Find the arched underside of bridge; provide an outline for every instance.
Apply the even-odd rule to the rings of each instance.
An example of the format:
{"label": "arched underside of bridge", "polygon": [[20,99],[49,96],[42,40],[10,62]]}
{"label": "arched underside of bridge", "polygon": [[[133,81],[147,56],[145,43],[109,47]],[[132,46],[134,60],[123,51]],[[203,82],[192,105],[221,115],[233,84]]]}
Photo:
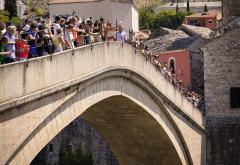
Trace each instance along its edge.
{"label": "arched underside of bridge", "polygon": [[[90,47],[83,47],[75,50],[71,50],[51,56],[47,56],[31,60],[27,63],[16,63],[0,67],[0,93],[0,152],[0,164],[29,164],[45,145],[49,142],[64,128],[82,114],[91,123],[96,127],[116,156],[122,164],[131,164],[125,161],[133,161],[137,157],[143,161],[149,156],[147,152],[155,148],[159,155],[152,153],[155,161],[161,161],[163,165],[168,158],[168,164],[179,162],[183,164],[193,164],[199,165],[205,163],[205,140],[204,119],[201,113],[196,109],[159,73],[153,65],[142,56],[138,55],[130,45],[121,45],[117,43],[100,43]],[[111,100],[114,102],[108,106],[118,104],[115,99],[124,100],[119,109],[113,108],[105,113],[109,109],[97,110]],[[128,111],[124,114],[118,114],[124,110],[125,103],[136,106],[135,114],[131,116]],[[115,118],[110,115],[115,113],[119,115],[119,120],[106,126],[106,130],[102,130],[103,121],[110,121]],[[110,134],[106,134],[107,128],[113,126],[117,123],[122,125],[117,125],[113,132],[119,129],[119,135],[115,132],[115,136],[110,138]],[[133,146],[143,147],[138,144],[144,145],[144,150],[139,153]],[[126,143],[124,149],[117,146],[120,143]],[[150,139],[141,138],[142,133],[146,136],[151,135]],[[135,144],[130,142],[130,136],[135,139]],[[128,127],[123,123],[130,119]],[[137,138],[133,136],[133,131],[137,132]],[[130,107],[129,112],[133,112]],[[118,143],[115,140],[120,139]],[[124,152],[120,149],[127,150]],[[121,139],[125,137],[126,140]]]}
{"label": "arched underside of bridge", "polygon": [[120,164],[127,165],[131,164],[132,165],[138,164],[147,165],[161,165],[159,164],[174,165],[181,164],[181,161],[175,149],[173,144],[164,130],[156,120],[145,110],[134,102],[129,99],[125,97],[119,96],[114,96],[116,97],[111,97],[100,102],[91,107],[83,114],[83,118],[91,124],[102,136],[110,147]]}
{"label": "arched underside of bridge", "polygon": [[[181,126],[174,122],[178,120],[186,120],[179,114],[174,112],[175,117],[172,116],[173,109],[169,106],[166,106],[161,98],[143,82],[138,79],[131,79],[119,76],[105,76],[94,79],[81,84],[76,90],[68,89],[75,92],[69,94],[61,105],[55,109],[50,111],[45,111],[49,114],[44,114],[44,109],[41,108],[43,115],[37,123],[35,127],[22,137],[7,160],[7,164],[29,164],[40,151],[47,144],[63,129],[70,123],[81,115],[101,134],[121,164],[177,164],[193,164],[194,162],[201,163],[201,154],[202,134],[195,130],[196,134],[189,136],[192,132],[187,132],[187,136],[183,138],[183,129],[187,131],[193,128],[190,123]],[[48,100],[52,101],[52,97],[58,97],[55,95],[62,95],[62,93],[55,93],[47,98],[39,99],[33,103],[28,103],[22,106],[23,109],[32,108],[36,110]],[[189,151],[189,146],[186,142],[186,138],[193,138],[196,151],[192,152],[194,150]],[[25,113],[31,113],[35,111],[29,110]],[[110,73],[113,75],[117,75],[117,73]],[[64,94],[68,93],[65,89]],[[197,157],[194,155],[200,155]]]}

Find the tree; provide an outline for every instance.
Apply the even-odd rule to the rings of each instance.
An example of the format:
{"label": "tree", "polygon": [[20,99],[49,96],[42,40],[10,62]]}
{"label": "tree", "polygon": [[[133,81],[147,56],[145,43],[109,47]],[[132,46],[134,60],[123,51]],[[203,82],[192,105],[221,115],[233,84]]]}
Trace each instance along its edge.
{"label": "tree", "polygon": [[5,22],[3,23],[9,22],[9,16],[8,18],[9,14],[9,13],[5,11],[0,10],[0,22]]}
{"label": "tree", "polygon": [[37,17],[41,17],[45,15],[45,12],[43,8],[39,7],[35,7],[34,10],[35,13]]}
{"label": "tree", "polygon": [[178,11],[178,12],[170,10],[164,11],[160,11],[159,13],[155,13],[148,9],[144,8],[142,9],[141,9],[139,13],[140,23],[140,29],[149,29],[153,32],[159,29],[159,27],[164,27],[168,28],[177,29],[182,23],[185,17],[186,16],[192,14],[189,12]]}
{"label": "tree", "polygon": [[206,4],[205,4],[204,8],[204,12],[208,12],[208,8]]}
{"label": "tree", "polygon": [[187,0],[187,11],[190,12],[190,4],[189,0]]}
{"label": "tree", "polygon": [[21,23],[21,21],[19,17],[12,17],[11,21],[15,26],[19,26]]}
{"label": "tree", "polygon": [[179,9],[178,2],[177,0],[176,8],[176,12],[179,12]]}
{"label": "tree", "polygon": [[6,11],[8,11],[9,15],[10,20],[12,17],[16,17],[17,15],[17,9],[16,0],[5,0],[5,5],[4,6]]}

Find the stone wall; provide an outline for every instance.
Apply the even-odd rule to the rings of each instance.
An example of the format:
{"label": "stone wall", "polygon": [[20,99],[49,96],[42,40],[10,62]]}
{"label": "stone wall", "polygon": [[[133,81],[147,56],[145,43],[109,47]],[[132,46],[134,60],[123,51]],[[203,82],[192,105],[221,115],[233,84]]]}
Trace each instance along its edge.
{"label": "stone wall", "polygon": [[226,118],[220,118],[208,117],[207,124],[208,135],[207,138],[207,159],[208,165],[235,165],[240,164],[240,118],[236,117]]}
{"label": "stone wall", "polygon": [[69,125],[65,128],[47,145],[45,147],[37,156],[30,165],[36,165],[38,161],[39,162],[44,162],[49,165],[59,164],[59,153],[62,152],[70,152],[75,153],[80,147],[83,152],[83,154],[88,155],[92,155],[93,163],[95,165],[118,165],[118,162],[102,138],[96,131],[94,128],[81,118],[78,118],[75,120]]}
{"label": "stone wall", "polygon": [[240,87],[240,66],[239,68],[240,62],[239,54],[240,48],[240,29],[236,28],[211,42],[203,48],[204,52],[204,70],[205,92],[205,97],[207,116],[222,117],[240,117],[240,109],[234,109],[230,108],[230,87]]}
{"label": "stone wall", "polygon": [[191,77],[191,89],[202,96],[204,96],[204,82],[203,65],[203,54],[200,48],[200,47],[204,46],[207,42],[207,40],[200,37],[194,42],[194,43],[190,45],[188,49],[189,49],[190,53],[191,63],[190,62],[191,70],[190,69]]}
{"label": "stone wall", "polygon": [[230,87],[240,87],[240,60],[239,56],[240,48],[240,28],[236,28],[219,37],[206,45],[203,49],[204,53],[204,83],[205,97],[206,119],[207,120],[206,125],[208,131],[207,142],[207,161],[209,165],[228,164],[240,164],[240,155],[239,157],[240,149],[240,109],[234,109],[230,108]]}
{"label": "stone wall", "polygon": [[230,18],[233,16],[240,16],[240,1],[238,0],[223,0],[223,16],[224,22],[226,22],[232,19]]}

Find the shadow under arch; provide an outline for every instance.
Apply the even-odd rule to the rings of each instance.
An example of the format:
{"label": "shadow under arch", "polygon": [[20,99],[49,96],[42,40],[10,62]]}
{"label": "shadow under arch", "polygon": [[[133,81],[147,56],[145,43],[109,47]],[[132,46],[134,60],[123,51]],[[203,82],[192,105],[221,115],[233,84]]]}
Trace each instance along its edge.
{"label": "shadow under arch", "polygon": [[174,165],[181,164],[181,161],[171,141],[166,133],[159,123],[145,110],[140,106],[133,101],[126,97],[122,96],[112,96],[92,106],[80,116],[83,118],[95,128],[100,134],[108,145],[116,157],[120,164],[127,165],[129,164],[134,165],[161,165],[159,164]]}
{"label": "shadow under arch", "polygon": [[[7,162],[7,164],[17,164],[20,162],[25,162],[25,164],[29,164],[33,159],[45,145],[49,142],[65,127],[88,109],[96,104],[101,103],[101,101],[114,96],[123,96],[134,102],[147,112],[156,120],[158,125],[162,127],[168,138],[167,143],[170,140],[174,150],[170,150],[170,153],[177,153],[176,160],[175,158],[174,164],[179,161],[183,164],[191,164],[191,159],[188,154],[188,152],[182,143],[182,141],[177,132],[174,125],[163,112],[165,106],[157,104],[154,100],[146,91],[129,80],[122,77],[111,77],[104,79],[100,80],[86,87],[82,90],[77,93],[58,108],[51,114],[45,119],[39,125],[27,138],[15,152]],[[161,162],[156,164],[169,164],[169,162],[164,163],[163,159],[161,159]],[[166,151],[162,150],[158,152],[163,152],[164,155]],[[150,142],[154,145],[154,140]],[[174,160],[172,157],[169,161]],[[111,145],[108,146],[112,149]],[[107,142],[109,141],[105,139]],[[116,153],[117,159],[118,157]]]}

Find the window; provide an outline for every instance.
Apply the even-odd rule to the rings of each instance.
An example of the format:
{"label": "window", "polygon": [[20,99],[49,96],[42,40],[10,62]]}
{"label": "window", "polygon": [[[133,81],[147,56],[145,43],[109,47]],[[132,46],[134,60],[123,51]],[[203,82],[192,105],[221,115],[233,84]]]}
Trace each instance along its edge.
{"label": "window", "polygon": [[189,23],[189,25],[200,26],[201,26],[201,21],[197,20],[190,20]]}
{"label": "window", "polygon": [[231,108],[240,108],[240,87],[234,87],[230,88],[230,104]]}
{"label": "window", "polygon": [[169,58],[168,62],[168,66],[171,71],[172,74],[175,74],[176,72],[176,62],[174,57],[170,57],[172,58]]}

